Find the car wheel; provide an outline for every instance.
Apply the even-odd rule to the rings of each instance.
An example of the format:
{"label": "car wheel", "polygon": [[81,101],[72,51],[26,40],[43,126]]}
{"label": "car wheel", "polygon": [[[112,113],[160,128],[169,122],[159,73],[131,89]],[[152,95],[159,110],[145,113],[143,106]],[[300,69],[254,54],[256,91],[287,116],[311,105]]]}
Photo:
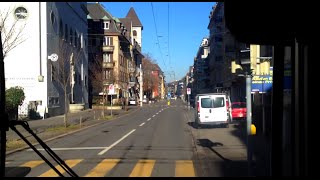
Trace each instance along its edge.
{"label": "car wheel", "polygon": [[195,120],[195,128],[197,129],[201,128],[201,125],[197,122],[199,121]]}

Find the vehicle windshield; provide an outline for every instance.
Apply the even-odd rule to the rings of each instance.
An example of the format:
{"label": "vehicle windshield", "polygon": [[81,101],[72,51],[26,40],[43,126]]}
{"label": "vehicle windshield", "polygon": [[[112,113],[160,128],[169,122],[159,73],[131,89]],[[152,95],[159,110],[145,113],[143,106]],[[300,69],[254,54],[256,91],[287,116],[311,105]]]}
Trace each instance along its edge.
{"label": "vehicle windshield", "polygon": [[246,103],[233,103],[232,106],[232,108],[246,108]]}
{"label": "vehicle windshield", "polygon": [[[310,104],[317,95],[317,81],[312,80],[319,71],[316,65],[317,58],[311,58],[316,48],[309,44],[308,39],[316,40],[319,35],[318,5],[303,1],[293,1],[283,4],[266,1],[245,3],[237,0],[223,0],[218,2],[136,2],[110,2],[0,2],[0,173],[0,177],[42,177],[61,176],[106,177],[200,177],[294,175],[304,175],[309,173],[310,161],[320,154],[309,151],[317,149],[317,135],[311,136],[309,132],[317,133],[316,118],[312,119],[308,112],[317,112]],[[304,12],[307,6],[317,10]],[[62,159],[53,157],[52,151]]]}

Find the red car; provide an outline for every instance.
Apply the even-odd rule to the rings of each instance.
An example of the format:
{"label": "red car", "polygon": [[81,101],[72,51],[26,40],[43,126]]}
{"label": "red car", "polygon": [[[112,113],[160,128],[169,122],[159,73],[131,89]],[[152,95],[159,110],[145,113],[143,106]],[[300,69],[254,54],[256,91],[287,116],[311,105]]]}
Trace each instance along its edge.
{"label": "red car", "polygon": [[232,118],[235,119],[246,119],[246,103],[244,102],[233,102],[231,106],[232,112]]}

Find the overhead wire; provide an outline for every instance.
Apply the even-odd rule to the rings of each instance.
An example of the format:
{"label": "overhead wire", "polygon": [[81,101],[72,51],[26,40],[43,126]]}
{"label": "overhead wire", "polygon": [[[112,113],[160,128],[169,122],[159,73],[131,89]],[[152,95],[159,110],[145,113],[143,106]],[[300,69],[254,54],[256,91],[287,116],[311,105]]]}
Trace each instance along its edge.
{"label": "overhead wire", "polygon": [[155,28],[156,33],[157,43],[159,50],[159,51],[161,55],[161,57],[165,67],[166,70],[167,68],[165,61],[164,61],[162,52],[160,46],[160,42],[159,41],[157,28],[155,18],[154,12],[153,3],[151,2],[152,11],[153,17]]}
{"label": "overhead wire", "polygon": [[169,66],[171,66],[170,53],[170,46],[169,48],[170,43],[170,39],[169,36],[170,38],[169,34],[169,29],[170,25],[169,21],[170,23],[169,18],[170,20],[169,15],[170,15],[169,10],[169,1],[168,3],[168,54]]}

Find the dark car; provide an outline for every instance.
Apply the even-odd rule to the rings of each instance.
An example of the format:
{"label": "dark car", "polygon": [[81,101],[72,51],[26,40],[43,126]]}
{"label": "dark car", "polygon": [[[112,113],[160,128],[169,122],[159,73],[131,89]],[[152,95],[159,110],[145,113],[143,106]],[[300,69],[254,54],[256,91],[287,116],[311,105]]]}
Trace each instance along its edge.
{"label": "dark car", "polygon": [[240,120],[245,120],[246,118],[246,102],[233,102],[231,106],[232,117],[235,121],[237,119]]}

